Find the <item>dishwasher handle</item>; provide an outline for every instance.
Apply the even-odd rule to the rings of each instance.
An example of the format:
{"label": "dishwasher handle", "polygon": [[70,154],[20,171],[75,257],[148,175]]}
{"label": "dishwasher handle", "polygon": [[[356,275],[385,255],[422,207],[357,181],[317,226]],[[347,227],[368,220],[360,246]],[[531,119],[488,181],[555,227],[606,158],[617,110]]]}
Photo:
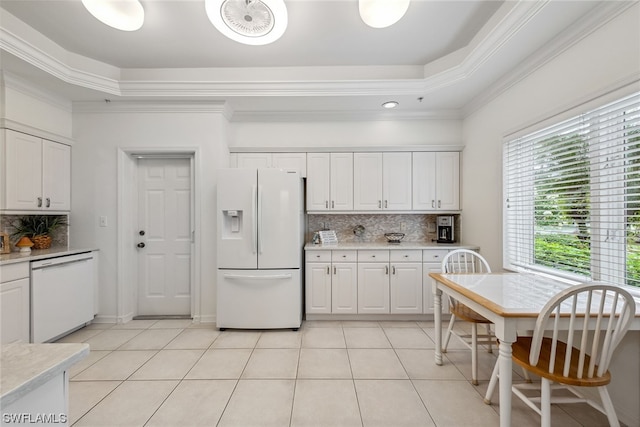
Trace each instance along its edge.
{"label": "dishwasher handle", "polygon": [[50,267],[77,262],[89,260],[93,258],[91,252],[82,253],[73,255],[62,256],[35,261],[31,261],[31,269],[34,270]]}

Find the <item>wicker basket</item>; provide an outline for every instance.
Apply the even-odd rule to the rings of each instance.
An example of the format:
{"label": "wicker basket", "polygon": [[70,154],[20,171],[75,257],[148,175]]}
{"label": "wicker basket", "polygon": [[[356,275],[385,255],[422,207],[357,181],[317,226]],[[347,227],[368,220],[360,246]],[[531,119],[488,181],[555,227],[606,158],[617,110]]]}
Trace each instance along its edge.
{"label": "wicker basket", "polygon": [[34,245],[31,249],[47,249],[51,247],[52,239],[49,235],[38,235],[31,238],[32,242],[33,240]]}

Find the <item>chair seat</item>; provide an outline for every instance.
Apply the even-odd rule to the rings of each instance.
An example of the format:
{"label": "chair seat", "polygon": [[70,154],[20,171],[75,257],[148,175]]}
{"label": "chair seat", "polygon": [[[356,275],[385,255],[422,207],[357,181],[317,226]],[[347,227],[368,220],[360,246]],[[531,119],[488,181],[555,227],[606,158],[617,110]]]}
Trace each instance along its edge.
{"label": "chair seat", "polygon": [[450,306],[451,313],[460,319],[469,322],[483,324],[492,324],[489,320],[479,314],[467,306],[457,301]]}
{"label": "chair seat", "polygon": [[[519,337],[516,342],[512,344],[512,352],[513,361],[524,368],[537,375],[548,379],[552,381],[568,385],[587,387],[595,387],[607,385],[610,381],[611,377],[610,372],[606,370],[605,374],[599,377],[587,378],[587,372],[590,361],[590,357],[586,355],[584,363],[583,377],[578,379],[578,360],[579,350],[574,348],[571,354],[571,363],[568,376],[563,376],[563,369],[566,351],[566,344],[558,340],[553,374],[548,369],[550,360],[551,348],[551,338],[543,338],[540,353],[539,363],[535,366],[529,365],[529,357],[531,349],[532,337]],[[597,364],[594,370],[597,373]]]}

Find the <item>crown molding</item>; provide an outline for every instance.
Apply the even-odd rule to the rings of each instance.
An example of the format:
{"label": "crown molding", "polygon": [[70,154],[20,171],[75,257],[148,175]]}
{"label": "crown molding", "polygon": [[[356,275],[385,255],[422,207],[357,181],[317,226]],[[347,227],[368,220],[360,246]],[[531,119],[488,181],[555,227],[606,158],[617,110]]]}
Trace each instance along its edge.
{"label": "crown molding", "polygon": [[637,3],[631,2],[602,2],[589,15],[567,29],[550,43],[540,49],[502,78],[470,101],[462,110],[462,117],[466,118],[508,90],[582,40],[587,37]]}
{"label": "crown molding", "polygon": [[362,110],[360,111],[271,111],[245,112],[239,111],[234,113],[231,122],[323,122],[358,121],[405,121],[412,120],[421,121],[436,120],[440,121],[445,120],[461,120],[462,116],[458,110],[420,111],[382,111]]}
{"label": "crown molding", "polygon": [[[506,2],[498,16],[493,18],[474,39],[468,47],[423,67],[423,78],[378,79],[362,80],[337,78],[335,74],[331,80],[299,81],[208,81],[132,80],[118,79],[113,76],[122,76],[124,70],[73,54],[55,45],[59,57],[67,61],[60,60],[53,55],[4,28],[0,28],[0,48],[53,76],[67,83],[121,97],[221,97],[244,96],[342,96],[375,95],[423,95],[468,78],[524,25],[548,3],[542,2]],[[4,13],[15,31],[30,31],[44,37],[8,13]],[[82,64],[84,59],[87,69],[91,64],[92,73],[72,66],[68,63]],[[97,74],[100,68],[111,77]]]}
{"label": "crown molding", "polygon": [[134,101],[130,100],[122,101],[112,101],[107,99],[101,102],[93,101],[81,101],[73,102],[73,112],[78,114],[105,113],[208,113],[221,114],[226,117],[232,115],[232,111],[226,102],[212,101],[142,101]]}

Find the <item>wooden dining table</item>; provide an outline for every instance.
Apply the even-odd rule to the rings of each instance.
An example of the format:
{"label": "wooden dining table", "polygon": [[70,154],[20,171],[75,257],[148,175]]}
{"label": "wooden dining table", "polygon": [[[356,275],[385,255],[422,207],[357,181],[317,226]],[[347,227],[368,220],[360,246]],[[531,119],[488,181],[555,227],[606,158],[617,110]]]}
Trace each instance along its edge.
{"label": "wooden dining table", "polygon": [[[512,343],[517,339],[517,331],[528,331],[533,330],[538,315],[543,307],[555,294],[573,285],[568,282],[538,274],[528,273],[507,273],[471,274],[456,274],[434,273],[429,274],[433,280],[435,333],[436,337],[435,364],[442,365],[442,293],[446,294],[466,305],[492,322],[495,326],[495,334],[499,342],[498,360],[500,376],[499,381],[500,427],[511,427]],[[640,298],[636,298],[636,315],[631,325],[631,330],[640,330]],[[638,292],[637,288],[626,287],[632,289]]]}

